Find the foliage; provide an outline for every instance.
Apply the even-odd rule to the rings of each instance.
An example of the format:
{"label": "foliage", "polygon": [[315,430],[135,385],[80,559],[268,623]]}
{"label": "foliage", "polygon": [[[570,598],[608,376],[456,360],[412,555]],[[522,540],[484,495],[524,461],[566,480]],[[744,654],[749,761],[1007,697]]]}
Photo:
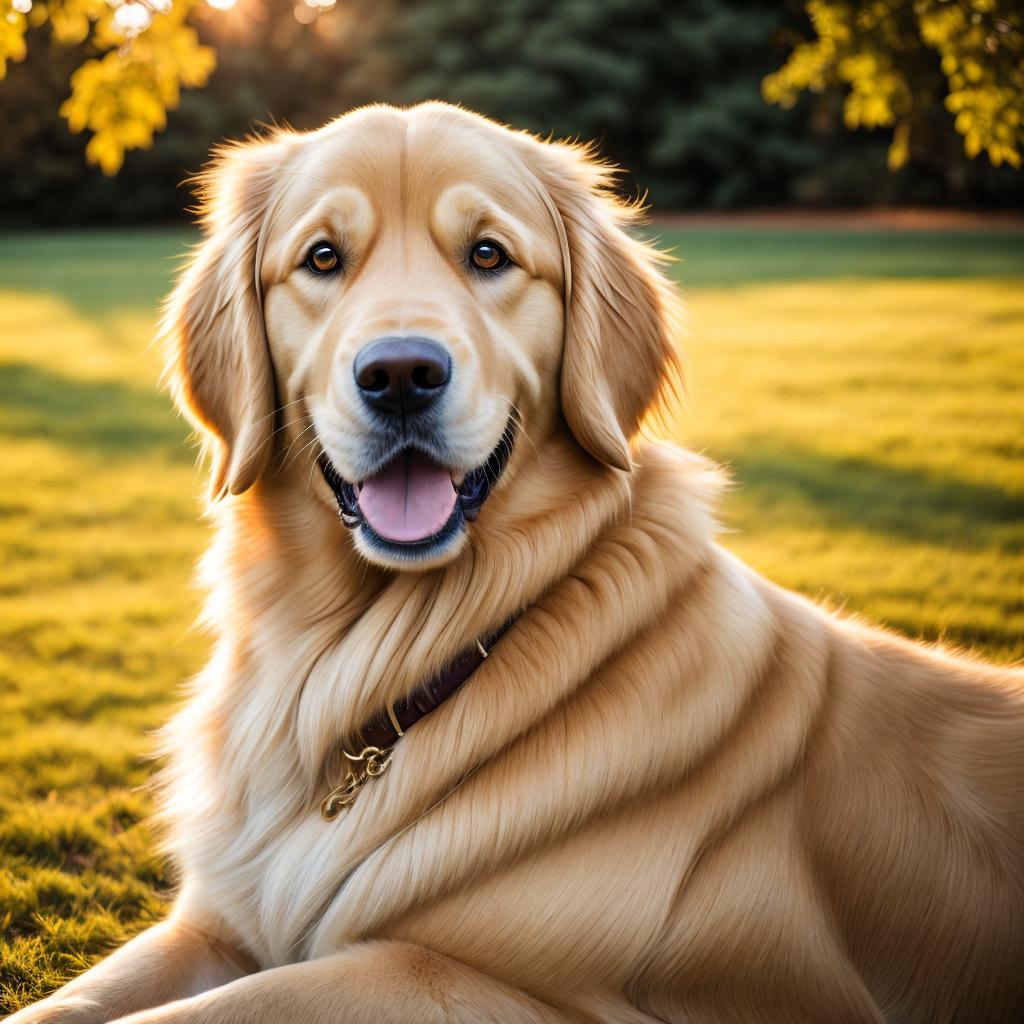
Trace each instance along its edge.
{"label": "foliage", "polygon": [[7,60],[24,60],[26,49],[24,35],[30,23],[37,27],[49,21],[54,42],[68,47],[88,41],[103,56],[86,59],[71,76],[71,95],[60,108],[72,132],[88,130],[92,133],[86,149],[86,158],[111,176],[123,165],[125,150],[152,146],[154,132],[165,128],[167,111],[179,105],[180,89],[205,85],[215,65],[215,50],[199,43],[197,31],[185,21],[198,0],[57,0],[0,0],[0,78],[5,77]]}
{"label": "foliage", "polygon": [[[766,5],[756,0],[509,0],[487,6],[476,0],[344,0],[329,10],[305,0],[241,0],[230,11],[214,10],[231,0],[186,0],[192,6],[177,27],[198,33],[198,52],[217,51],[217,66],[202,89],[183,89],[158,146],[131,151],[115,182],[82,165],[86,139],[71,135],[56,110],[84,109],[84,104],[64,103],[70,78],[86,62],[123,61],[148,41],[144,32],[130,45],[96,53],[95,22],[84,21],[87,38],[74,45],[50,46],[51,20],[27,29],[27,52],[0,83],[0,123],[4,123],[4,145],[0,149],[0,219],[20,223],[123,223],[180,218],[189,197],[176,185],[199,168],[214,142],[247,134],[255,123],[281,120],[302,128],[317,127],[357,103],[447,98],[538,133],[597,139],[604,153],[631,170],[626,187],[662,206],[905,203],[963,203],[1011,206],[1024,202],[1024,175],[967,158],[953,126],[935,118],[915,136],[913,161],[897,174],[884,175],[885,140],[842,129],[840,96],[805,93],[791,111],[763,103],[760,82],[782,61],[785,41],[810,29],[801,0]],[[139,98],[157,87],[149,82],[135,98],[150,113],[137,138],[158,130],[162,108]],[[92,154],[114,160],[115,150],[97,142]],[[59,0],[37,0],[31,12],[50,9]]]}
{"label": "foliage", "polygon": [[[658,0],[605,0],[554,5],[538,0],[508,0],[492,6],[469,0],[393,5],[371,0],[349,0],[346,11],[333,10],[302,34],[301,45],[338,65],[337,50],[351,51],[353,34],[365,40],[358,61],[342,63],[323,118],[352,103],[388,98],[399,102],[432,97],[450,98],[524,126],[558,134],[608,139],[611,155],[652,169],[660,181],[676,183],[676,203],[709,190],[714,204],[726,206],[744,192],[748,171],[737,175],[753,139],[767,132],[784,133],[789,144],[763,150],[756,168],[762,178],[782,180],[808,157],[797,131],[785,132],[786,118],[762,105],[756,83],[772,62],[768,42],[780,25],[780,13],[753,0],[686,0],[669,6]],[[28,16],[38,25],[48,18],[55,41],[69,46],[86,40],[104,56],[87,58],[71,77],[72,95],[60,108],[72,130],[93,132],[85,155],[109,174],[120,169],[126,149],[147,148],[166,121],[166,111],[177,106],[180,88],[206,84],[215,62],[213,47],[200,43],[188,20],[199,0],[38,0]],[[266,6],[292,41],[298,26],[291,14],[311,8],[289,3]],[[29,19],[15,13],[13,42],[4,49],[13,60],[25,57],[23,33]],[[129,12],[143,12],[144,25],[121,17]],[[258,28],[247,35],[246,44],[260,46]],[[685,163],[690,170],[687,179],[671,173]],[[206,25],[210,41],[218,41],[216,24]],[[296,110],[272,110],[294,120]],[[32,0],[0,0],[3,6]]]}
{"label": "foliage", "polygon": [[[187,630],[201,600],[188,581],[208,531],[197,519],[199,487],[183,425],[156,389],[158,354],[148,347],[156,303],[192,233],[153,231],[0,235],[0,388],[5,477],[0,494],[0,1015],[45,993],[163,913],[171,883],[145,821],[152,732],[168,715],[183,680],[201,664],[208,640]],[[687,442],[731,463],[738,478],[725,510],[725,543],[778,581],[885,620],[912,636],[945,637],[1003,661],[1024,656],[1020,579],[1024,569],[1024,411],[1010,382],[1024,375],[1020,330],[1024,317],[1024,250],[1020,234],[785,233],[665,229],[662,243],[677,246],[692,319],[688,349],[690,407],[679,430]]]}
{"label": "foliage", "polygon": [[[347,76],[348,91],[362,101],[382,92],[406,102],[430,95],[484,110],[504,121],[547,134],[597,139],[608,156],[634,171],[661,202],[677,205],[703,200],[715,206],[729,206],[775,192],[820,155],[817,145],[803,136],[799,118],[780,116],[760,100],[757,83],[774,61],[770,40],[787,21],[785,5],[766,5],[757,0],[676,0],[610,0],[553,4],[545,0],[507,0],[492,6],[473,0],[449,0],[445,3],[411,3],[401,17],[383,18],[373,46]],[[767,136],[773,143],[758,145]]]}
{"label": "foliage", "polygon": [[893,170],[907,164],[915,134],[927,130],[932,110],[940,99],[962,137],[965,151],[972,159],[984,150],[996,167],[1004,162],[1019,169],[1024,141],[1024,21],[1018,0],[849,0],[808,0],[807,7],[817,37],[796,47],[783,67],[764,79],[763,90],[766,100],[790,107],[804,90],[819,92],[836,85],[849,88],[844,104],[844,120],[848,128],[895,128],[887,160]]}

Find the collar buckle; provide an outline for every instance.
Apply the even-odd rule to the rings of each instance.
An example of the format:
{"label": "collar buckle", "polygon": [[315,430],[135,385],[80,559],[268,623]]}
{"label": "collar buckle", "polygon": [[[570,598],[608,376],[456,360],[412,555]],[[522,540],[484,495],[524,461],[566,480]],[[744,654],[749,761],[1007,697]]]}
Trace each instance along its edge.
{"label": "collar buckle", "polygon": [[371,779],[383,775],[391,763],[393,756],[393,747],[366,746],[360,753],[355,755],[343,750],[343,755],[351,764],[342,781],[338,786],[331,790],[321,803],[321,815],[326,821],[331,821],[353,804],[361,788]]}

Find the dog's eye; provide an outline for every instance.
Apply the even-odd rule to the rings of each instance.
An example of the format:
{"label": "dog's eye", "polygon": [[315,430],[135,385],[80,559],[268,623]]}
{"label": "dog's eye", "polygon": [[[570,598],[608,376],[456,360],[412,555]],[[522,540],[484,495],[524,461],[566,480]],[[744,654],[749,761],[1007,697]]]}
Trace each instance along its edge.
{"label": "dog's eye", "polygon": [[469,261],[475,269],[485,271],[497,271],[510,264],[510,259],[503,249],[494,242],[486,239],[476,242],[471,249],[469,255]]}
{"label": "dog's eye", "polygon": [[321,241],[316,243],[308,250],[305,263],[309,270],[317,274],[328,274],[338,269],[341,262],[338,252],[329,242]]}

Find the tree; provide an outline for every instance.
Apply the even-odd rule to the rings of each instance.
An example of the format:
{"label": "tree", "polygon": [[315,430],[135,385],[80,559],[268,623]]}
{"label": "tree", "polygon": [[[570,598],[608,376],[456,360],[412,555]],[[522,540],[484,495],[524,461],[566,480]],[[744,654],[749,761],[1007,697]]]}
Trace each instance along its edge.
{"label": "tree", "polygon": [[763,94],[767,101],[790,107],[803,91],[820,92],[836,87],[849,90],[844,103],[844,122],[849,129],[890,127],[894,129],[887,162],[892,170],[906,164],[914,137],[929,130],[928,119],[940,101],[963,139],[964,150],[972,159],[984,150],[992,164],[1020,167],[1024,145],[1024,34],[1019,0],[870,0],[861,3],[844,0],[807,0],[806,7],[817,38],[797,45],[782,68],[763,79]]}
{"label": "tree", "polygon": [[[506,122],[547,135],[597,140],[604,154],[634,173],[634,181],[661,203],[678,206],[699,203],[720,207],[786,199],[789,183],[822,158],[822,148],[803,131],[802,117],[768,107],[760,97],[760,80],[778,61],[771,42],[790,22],[789,4],[744,0],[506,0],[492,5],[476,0],[406,1],[381,20],[372,46],[344,77],[345,93],[362,101],[387,96],[404,103],[429,96],[463,103]],[[369,13],[377,0],[356,0],[357,9]]]}
{"label": "tree", "polygon": [[[758,0],[607,0],[504,0],[494,6],[471,0],[346,0],[321,18],[336,0],[263,0],[255,5],[245,0],[233,14],[238,25],[260,7],[260,22],[234,43],[258,51],[265,70],[270,41],[285,24],[305,32],[299,46],[332,69],[331,81],[317,84],[327,116],[355,103],[382,100],[402,102],[434,97],[450,99],[538,132],[599,139],[609,156],[644,174],[646,184],[672,203],[695,202],[707,196],[716,207],[750,200],[758,193],[780,196],[791,175],[814,161],[819,149],[801,136],[799,121],[765,105],[758,94],[760,79],[775,63],[770,42],[789,16]],[[91,133],[85,156],[109,175],[120,170],[127,150],[149,148],[184,88],[206,86],[217,61],[234,62],[237,56],[206,5],[226,10],[232,0],[2,0],[8,34],[0,38],[0,61],[25,57],[25,29],[49,25],[54,41],[66,47],[85,43],[99,54],[85,57],[71,76],[71,96],[59,107],[72,131]],[[269,77],[262,85],[269,109],[255,116],[276,116],[301,125],[310,103],[283,99],[280,86]],[[315,71],[292,72],[306,82]],[[366,44],[353,54],[352,38]]]}
{"label": "tree", "polygon": [[187,21],[198,0],[54,0],[0,0],[0,79],[6,76],[7,62],[22,60],[26,53],[26,30],[49,23],[54,43],[70,47],[87,41],[100,56],[87,58],[71,75],[71,94],[60,109],[73,132],[90,131],[91,137],[86,150],[87,158],[110,176],[120,170],[126,150],[152,146],[154,133],[165,128],[167,111],[177,106],[181,89],[205,85],[217,62],[213,48],[201,44],[196,31]]}
{"label": "tree", "polygon": [[[0,223],[132,223],[179,218],[190,197],[175,186],[200,168],[212,144],[244,135],[261,122],[285,121],[298,129],[315,128],[357,104],[382,101],[403,104],[431,98],[448,99],[543,136],[593,138],[605,155],[629,170],[622,187],[661,206],[858,205],[867,202],[1014,206],[1024,200],[1024,174],[969,158],[947,114],[929,109],[915,133],[915,160],[899,173],[884,175],[886,141],[880,134],[852,133],[842,129],[842,96],[805,90],[790,111],[762,100],[762,83],[810,26],[801,0],[500,0],[337,0],[239,0],[231,10],[220,10],[232,0],[163,0],[174,5],[132,36],[114,33],[116,12],[138,0],[35,0],[25,15],[0,0],[0,8],[16,15],[0,52],[21,59],[1,82]],[[109,173],[132,150],[115,179],[82,166],[84,150]],[[919,47],[925,72],[941,74],[936,54]],[[144,66],[158,54],[159,71]]]}

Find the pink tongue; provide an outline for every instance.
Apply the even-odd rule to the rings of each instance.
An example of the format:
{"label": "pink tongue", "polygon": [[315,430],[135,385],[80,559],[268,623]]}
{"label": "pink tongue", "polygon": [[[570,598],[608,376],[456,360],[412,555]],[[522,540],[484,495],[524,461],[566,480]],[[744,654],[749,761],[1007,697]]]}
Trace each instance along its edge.
{"label": "pink tongue", "polygon": [[424,454],[414,451],[406,451],[397,456],[374,476],[365,480],[358,493],[358,502],[365,519],[376,533],[387,540],[404,543],[420,541],[439,532],[451,516],[456,500],[456,493],[448,471]]}

